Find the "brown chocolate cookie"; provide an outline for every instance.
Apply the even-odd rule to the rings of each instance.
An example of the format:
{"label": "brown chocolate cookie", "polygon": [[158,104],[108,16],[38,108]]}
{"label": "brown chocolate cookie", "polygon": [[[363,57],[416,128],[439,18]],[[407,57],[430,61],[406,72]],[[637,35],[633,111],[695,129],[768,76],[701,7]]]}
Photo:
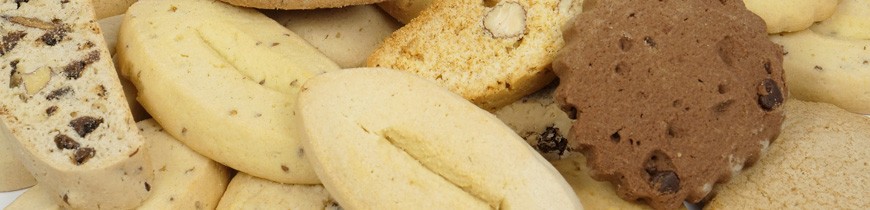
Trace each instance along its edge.
{"label": "brown chocolate cookie", "polygon": [[601,3],[592,9],[577,16],[572,28],[565,32],[566,45],[552,66],[561,80],[555,98],[570,116],[577,119],[569,134],[570,146],[586,154],[596,179],[614,182],[622,199],[645,201],[657,209],[676,209],[686,200],[696,203],[707,195],[715,183],[724,182],[744,167],[757,161],[762,150],[778,136],[783,117],[780,106],[788,96],[783,77],[781,49],[767,39],[764,22],[744,7],[739,0],[621,0],[616,3]]}

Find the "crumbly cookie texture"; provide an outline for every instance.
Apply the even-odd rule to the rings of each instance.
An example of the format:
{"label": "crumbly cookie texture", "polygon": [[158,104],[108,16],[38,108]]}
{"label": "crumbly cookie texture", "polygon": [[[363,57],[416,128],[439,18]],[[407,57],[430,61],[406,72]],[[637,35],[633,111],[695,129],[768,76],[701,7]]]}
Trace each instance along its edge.
{"label": "crumbly cookie texture", "polygon": [[299,139],[295,109],[298,92],[307,79],[327,71],[337,70],[341,68],[296,34],[255,10],[236,7],[219,1],[209,0],[178,0],[174,1],[140,1],[129,9],[121,28],[119,40],[118,57],[123,75],[132,81],[139,91],[138,99],[150,114],[172,135],[200,154],[240,171],[262,178],[282,183],[315,184],[320,183],[306,158]]}
{"label": "crumbly cookie texture", "polygon": [[765,145],[777,137],[783,117],[781,106],[788,93],[783,81],[782,54],[780,48],[768,40],[763,21],[744,8],[741,1],[723,1],[672,0],[668,1],[630,1],[618,3],[599,4],[594,8],[579,15],[565,35],[567,45],[552,66],[561,80],[555,97],[571,118],[576,118],[569,137],[569,147],[585,153],[594,178],[613,182],[622,198],[630,201],[641,200],[658,209],[676,209],[685,200],[697,202],[706,196],[715,184],[726,181],[744,167],[756,161]]}
{"label": "crumbly cookie texture", "polygon": [[495,3],[488,3],[478,0],[459,0],[457,1],[436,1],[411,22],[397,31],[378,49],[368,58],[367,65],[371,67],[382,67],[408,71],[436,82],[487,110],[493,110],[513,102],[547,85],[553,80],[554,76],[548,69],[557,51],[564,45],[561,28],[577,11],[563,8],[560,0],[536,0],[502,1]]}
{"label": "crumbly cookie texture", "polygon": [[528,209],[582,209],[580,202],[562,176],[522,139],[493,115],[432,82],[407,72],[388,69],[368,69],[364,68],[330,72],[308,80],[300,94],[299,119],[304,129],[303,146],[324,186],[341,205],[349,209],[367,208],[376,209],[403,209],[424,206],[435,209],[494,209],[505,208]]}
{"label": "crumbly cookie texture", "polygon": [[17,151],[17,157],[45,189],[49,191],[51,198],[68,208],[85,209],[127,209],[139,205],[150,193],[146,186],[152,183],[151,163],[145,155],[147,148],[135,125],[127,104],[107,47],[95,18],[90,1],[80,0],[61,1],[47,0],[12,1],[0,1],[0,69],[0,86],[6,90],[0,92],[0,128],[7,129],[9,137]]}
{"label": "crumbly cookie texture", "polygon": [[342,210],[341,206],[331,198],[328,191],[321,185],[306,185],[284,184],[270,181],[251,176],[243,173],[240,173],[235,176],[221,199],[220,203],[217,207],[217,210],[248,209],[275,209],[279,208],[296,209],[303,209]]}
{"label": "crumbly cookie texture", "polygon": [[870,168],[870,119],[860,115],[854,114],[829,104],[791,100],[785,104],[784,109],[788,116],[783,124],[783,133],[778,139],[770,144],[768,153],[756,164],[717,189],[717,194],[707,206],[706,209],[863,209],[870,205],[870,200],[865,199],[870,192],[870,176],[867,172]]}

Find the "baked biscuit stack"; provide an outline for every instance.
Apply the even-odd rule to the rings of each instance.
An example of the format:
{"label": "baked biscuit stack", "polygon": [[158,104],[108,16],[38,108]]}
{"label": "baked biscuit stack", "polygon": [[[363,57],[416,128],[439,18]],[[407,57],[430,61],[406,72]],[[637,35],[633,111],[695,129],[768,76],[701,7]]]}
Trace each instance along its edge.
{"label": "baked biscuit stack", "polygon": [[610,209],[778,209],[867,209],[870,119],[855,113],[870,114],[870,67],[866,50],[870,43],[870,4],[861,0],[756,0],[734,1],[698,0],[443,0],[326,0],[300,1],[236,0],[0,0],[0,98],[0,192],[31,187],[5,209]]}

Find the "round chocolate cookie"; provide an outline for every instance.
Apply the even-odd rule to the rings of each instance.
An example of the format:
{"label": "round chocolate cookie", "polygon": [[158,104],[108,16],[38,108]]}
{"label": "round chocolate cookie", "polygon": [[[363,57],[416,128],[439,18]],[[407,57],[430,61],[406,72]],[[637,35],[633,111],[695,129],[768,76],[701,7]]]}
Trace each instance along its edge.
{"label": "round chocolate cookie", "polygon": [[762,151],[778,136],[784,116],[780,106],[788,96],[783,80],[781,48],[768,40],[763,20],[747,10],[739,0],[624,0],[602,3],[578,16],[572,26],[564,35],[567,44],[552,66],[561,80],[555,97],[570,117],[576,118],[569,135],[569,147],[581,151],[588,157],[594,178],[614,182],[622,199],[646,201],[656,209],[676,209],[684,201],[697,202],[706,196],[716,183],[726,181],[744,167],[757,161]]}

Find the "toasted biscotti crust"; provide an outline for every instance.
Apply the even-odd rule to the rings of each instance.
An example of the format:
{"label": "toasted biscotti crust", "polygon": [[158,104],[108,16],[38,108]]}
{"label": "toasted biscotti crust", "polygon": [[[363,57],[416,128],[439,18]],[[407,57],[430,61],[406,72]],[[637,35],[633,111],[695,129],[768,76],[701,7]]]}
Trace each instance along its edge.
{"label": "toasted biscotti crust", "polygon": [[368,67],[382,67],[408,71],[438,83],[485,109],[492,110],[508,104],[545,86],[556,77],[547,69],[559,49],[564,45],[561,28],[575,12],[570,0],[539,0],[503,1],[495,5],[488,5],[480,0],[435,1],[416,18],[404,27],[396,31],[367,61]]}
{"label": "toasted biscotti crust", "polygon": [[785,104],[786,118],[781,136],[768,146],[768,152],[759,162],[719,188],[717,194],[705,209],[866,209],[870,204],[870,200],[866,199],[870,192],[870,145],[870,119],[861,115],[854,114],[829,104],[790,100]]}
{"label": "toasted biscotti crust", "polygon": [[4,91],[0,91],[0,126],[14,137],[17,157],[23,164],[50,193],[52,198],[67,208],[86,209],[119,209],[135,207],[150,194],[147,186],[152,180],[150,160],[145,155],[147,148],[136,128],[100,29],[94,18],[94,12],[89,0],[58,1],[45,0],[13,1],[0,1],[0,11],[4,11],[0,20],[0,28],[3,44],[0,56],[0,74],[9,75],[0,80]]}
{"label": "toasted biscotti crust", "polygon": [[258,8],[263,9],[282,9],[286,10],[301,9],[333,8],[345,7],[345,6],[369,4],[380,2],[385,0],[301,0],[285,1],[263,0],[221,0],[223,1],[238,6]]}

